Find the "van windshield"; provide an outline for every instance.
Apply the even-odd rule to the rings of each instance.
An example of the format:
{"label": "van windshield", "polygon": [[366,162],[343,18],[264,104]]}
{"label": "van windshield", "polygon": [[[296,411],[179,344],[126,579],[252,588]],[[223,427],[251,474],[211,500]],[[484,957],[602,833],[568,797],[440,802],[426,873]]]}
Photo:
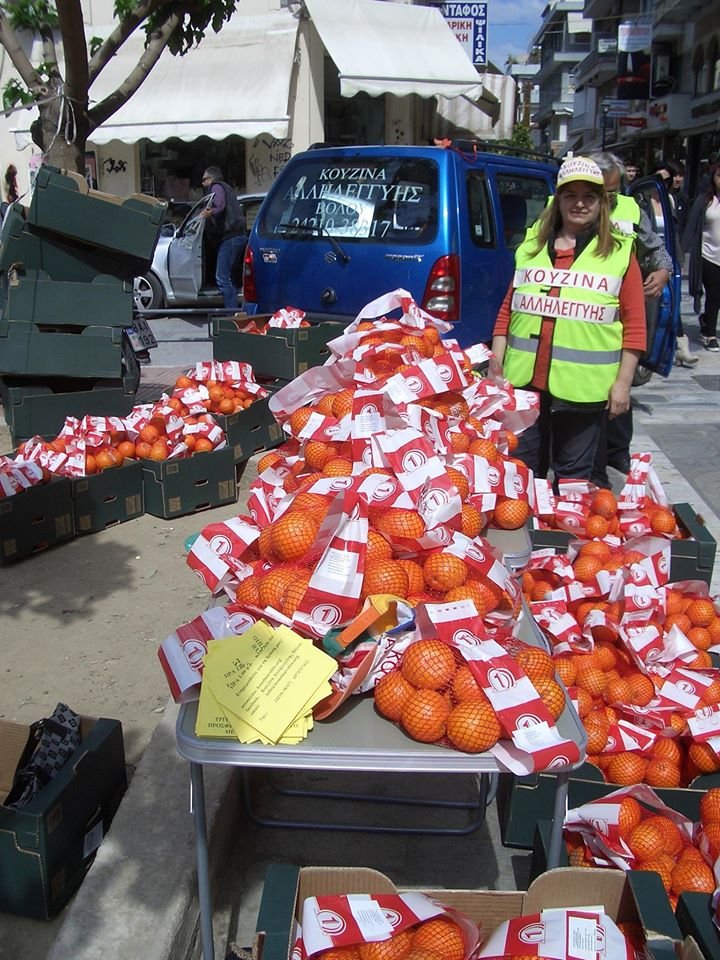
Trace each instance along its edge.
{"label": "van windshield", "polygon": [[309,157],[285,169],[273,190],[270,201],[263,209],[258,228],[261,237],[326,238],[415,244],[429,242],[435,238],[438,221],[438,172],[436,164],[430,160],[387,158],[349,158],[325,159]]}

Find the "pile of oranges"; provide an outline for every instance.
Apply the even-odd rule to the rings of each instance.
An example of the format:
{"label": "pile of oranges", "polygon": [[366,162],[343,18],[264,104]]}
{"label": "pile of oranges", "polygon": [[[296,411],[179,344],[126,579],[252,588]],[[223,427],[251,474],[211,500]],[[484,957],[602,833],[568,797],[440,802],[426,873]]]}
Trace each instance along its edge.
{"label": "pile of oranges", "polygon": [[[421,639],[411,644],[403,654],[399,667],[384,675],[376,684],[374,690],[375,706],[381,715],[400,725],[411,738],[424,743],[447,742],[456,749],[469,753],[483,752],[492,748],[503,735],[502,727],[489,700],[460,653],[439,639]],[[542,650],[515,640],[516,648],[511,651],[532,681],[539,695],[556,720],[565,706],[564,692],[555,680],[552,658]]]}
{"label": "pile of oranges", "polygon": [[[680,894],[686,892],[714,893],[717,883],[711,866],[720,850],[720,788],[712,788],[700,799],[700,829],[696,826],[691,837],[673,819],[646,807],[632,796],[626,796],[621,801],[618,827],[619,837],[629,854],[631,869],[658,873],[674,907]],[[602,866],[583,840],[582,835],[571,828],[565,828],[565,838],[570,865],[584,867]],[[704,835],[706,840],[697,842]],[[708,853],[703,853],[703,845]]]}
{"label": "pile of oranges", "polygon": [[176,409],[181,417],[190,415],[190,409],[184,401],[185,391],[189,389],[196,388],[201,384],[206,388],[208,395],[207,399],[200,399],[195,402],[209,413],[217,413],[223,415],[231,415],[249,407],[258,399],[258,395],[250,392],[240,384],[224,382],[214,379],[199,381],[187,375],[182,375],[176,379],[170,403],[177,403]]}
{"label": "pile of oranges", "polygon": [[687,538],[688,533],[678,526],[674,512],[671,508],[663,506],[647,496],[640,500],[626,516],[632,518],[632,523],[628,520],[622,525],[618,501],[611,490],[601,489],[589,493],[581,499],[580,504],[583,510],[580,514],[573,512],[566,515],[562,514],[542,517],[542,526],[563,530],[587,539],[602,539],[609,535],[622,539],[630,539],[641,532],[676,539]]}
{"label": "pile of oranges", "polygon": [[[608,782],[624,785],[644,782],[654,787],[676,787],[688,785],[699,774],[720,771],[720,758],[708,744],[691,740],[687,721],[693,710],[664,711],[664,727],[649,727],[658,737],[647,751],[617,751],[612,742],[612,727],[621,719],[637,724],[637,712],[651,706],[665,681],[663,673],[642,667],[620,636],[619,629],[624,616],[623,601],[596,596],[568,602],[567,609],[581,629],[591,611],[602,611],[604,621],[589,628],[593,643],[592,652],[562,652],[552,657],[558,676],[570,690],[588,738],[588,760],[599,768]],[[711,599],[670,586],[665,589],[665,605],[655,607],[645,623],[656,627],[662,637],[675,626],[679,628],[696,651],[693,658],[683,658],[682,669],[703,671],[703,676],[712,680],[702,687],[703,693],[697,707],[720,709],[720,670],[715,669],[708,649],[720,643],[720,618]],[[601,570],[616,571],[644,558],[643,554],[623,546],[613,548],[601,541],[590,541],[582,545],[572,564],[576,579],[583,583],[590,583]],[[521,575],[522,588],[527,601],[542,601],[557,585],[546,570],[528,570]]]}
{"label": "pile of oranges", "polygon": [[465,960],[466,950],[462,929],[454,920],[447,916],[438,916],[424,921],[412,927],[399,931],[387,940],[367,942],[354,946],[334,947],[314,955],[319,960]]}

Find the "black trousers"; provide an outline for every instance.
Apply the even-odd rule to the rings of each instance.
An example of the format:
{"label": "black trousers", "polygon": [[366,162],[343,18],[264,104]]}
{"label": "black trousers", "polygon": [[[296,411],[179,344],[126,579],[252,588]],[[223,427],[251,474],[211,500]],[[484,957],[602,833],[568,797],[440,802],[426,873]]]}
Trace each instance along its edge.
{"label": "black trousers", "polygon": [[611,419],[607,415],[606,410],[602,421],[592,474],[592,480],[599,486],[609,486],[607,471],[608,464],[616,467],[625,463],[630,458],[630,447],[633,435],[633,420],[632,407],[627,412]]}
{"label": "black trousers", "polygon": [[571,406],[555,399],[545,392],[540,392],[540,414],[536,421],[520,435],[516,455],[539,477],[545,478],[549,470],[553,472],[555,493],[559,479],[575,479],[590,480],[603,420],[606,412],[602,406]]}

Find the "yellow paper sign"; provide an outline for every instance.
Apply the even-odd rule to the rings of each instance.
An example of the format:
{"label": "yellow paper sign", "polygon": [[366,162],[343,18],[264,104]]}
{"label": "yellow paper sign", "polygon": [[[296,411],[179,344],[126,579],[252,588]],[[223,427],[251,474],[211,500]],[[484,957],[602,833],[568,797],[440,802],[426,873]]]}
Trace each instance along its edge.
{"label": "yellow paper sign", "polygon": [[[240,636],[211,644],[204,661],[203,688],[207,686],[221,711],[225,713],[237,736],[246,743],[259,738],[263,743],[294,742],[306,735],[313,705],[325,697],[329,691],[328,680],[338,668],[335,660],[314,646],[311,640],[302,637],[286,627],[273,628],[261,621]],[[196,731],[204,736],[199,722]]]}

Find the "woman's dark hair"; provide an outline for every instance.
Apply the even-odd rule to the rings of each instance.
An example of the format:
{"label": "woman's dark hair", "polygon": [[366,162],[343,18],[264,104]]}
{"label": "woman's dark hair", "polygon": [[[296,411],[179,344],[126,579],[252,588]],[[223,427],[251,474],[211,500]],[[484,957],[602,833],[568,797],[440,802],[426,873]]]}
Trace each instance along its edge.
{"label": "woman's dark hair", "polygon": [[715,173],[720,171],[720,164],[715,164],[709,167],[708,176],[709,178],[707,188],[705,194],[706,205],[710,204],[714,198],[718,198],[720,201],[720,191],[715,182]]}

